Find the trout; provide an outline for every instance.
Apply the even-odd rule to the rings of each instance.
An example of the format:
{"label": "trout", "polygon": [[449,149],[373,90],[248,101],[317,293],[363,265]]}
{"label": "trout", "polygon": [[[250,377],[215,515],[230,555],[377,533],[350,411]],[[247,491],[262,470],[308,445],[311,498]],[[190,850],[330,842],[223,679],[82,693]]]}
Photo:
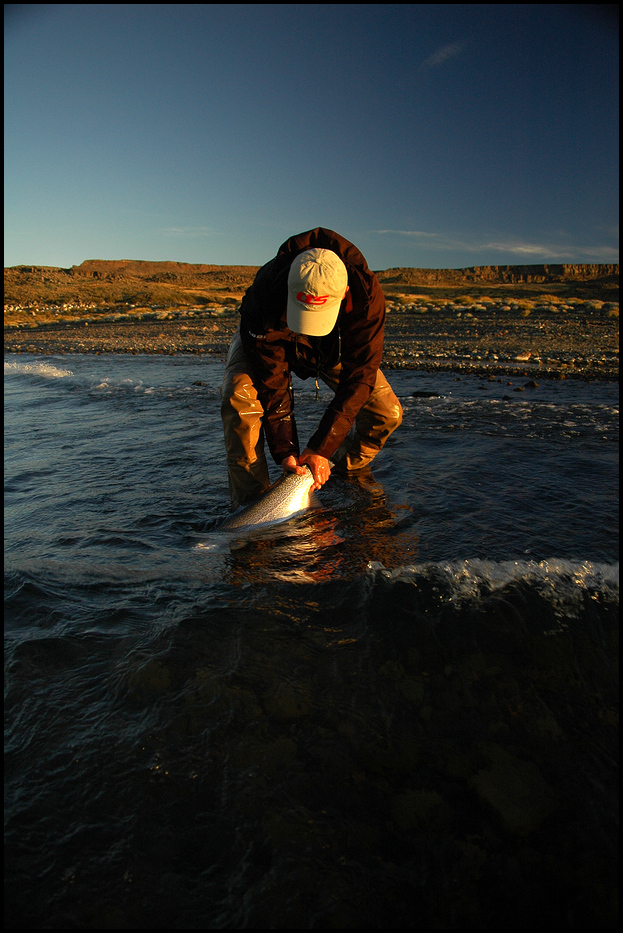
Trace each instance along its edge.
{"label": "trout", "polygon": [[268,526],[283,522],[304,511],[315,504],[315,497],[311,491],[314,481],[311,470],[305,465],[305,474],[286,472],[255,501],[239,509],[227,518],[220,527],[220,531],[231,531],[250,530]]}

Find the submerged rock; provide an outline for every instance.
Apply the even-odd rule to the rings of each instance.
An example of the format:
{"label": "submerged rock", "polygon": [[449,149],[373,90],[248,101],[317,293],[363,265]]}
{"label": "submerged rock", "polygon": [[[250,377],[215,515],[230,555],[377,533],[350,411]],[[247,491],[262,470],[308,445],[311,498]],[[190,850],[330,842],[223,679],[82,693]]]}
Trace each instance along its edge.
{"label": "submerged rock", "polygon": [[419,790],[410,790],[391,798],[391,814],[396,827],[402,832],[408,832],[418,828],[434,819],[444,804],[443,798],[435,791]]}
{"label": "submerged rock", "polygon": [[490,767],[479,770],[471,781],[471,785],[481,800],[493,810],[506,830],[517,835],[526,836],[538,829],[543,821],[558,806],[554,792],[544,780],[538,768],[534,763],[517,758],[499,745],[493,744],[486,747],[486,754],[490,763]]}

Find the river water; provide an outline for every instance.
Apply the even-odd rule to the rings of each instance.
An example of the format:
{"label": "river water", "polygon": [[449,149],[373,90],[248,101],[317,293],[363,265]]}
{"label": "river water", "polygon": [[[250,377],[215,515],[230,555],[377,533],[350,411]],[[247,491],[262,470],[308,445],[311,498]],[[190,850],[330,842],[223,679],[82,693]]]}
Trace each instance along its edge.
{"label": "river water", "polygon": [[[405,409],[404,422],[367,473],[349,480],[334,475],[319,495],[322,507],[258,537],[229,538],[217,530],[229,507],[219,409],[223,363],[193,356],[7,356],[5,365],[5,925],[11,928],[547,928],[617,927],[618,567],[618,385],[564,380],[537,385],[400,371],[388,376]],[[330,395],[296,381],[300,439],[310,435]]]}

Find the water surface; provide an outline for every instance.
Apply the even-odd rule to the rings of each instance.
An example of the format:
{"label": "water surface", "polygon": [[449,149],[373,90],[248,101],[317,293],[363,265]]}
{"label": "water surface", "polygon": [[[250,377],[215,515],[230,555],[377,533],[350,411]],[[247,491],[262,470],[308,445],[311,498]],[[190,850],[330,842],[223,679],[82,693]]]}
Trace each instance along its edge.
{"label": "water surface", "polygon": [[[82,356],[5,358],[5,571],[6,925],[18,928],[375,928],[524,926],[607,927],[615,924],[617,695],[618,569],[618,385],[564,381],[529,388],[472,377],[395,372],[389,378],[404,407],[405,420],[369,472],[351,480],[334,476],[321,492],[322,508],[257,538],[226,537],[217,528],[229,508],[219,410],[222,364],[193,357]],[[300,438],[312,433],[330,394],[316,402],[312,383],[295,382]]]}

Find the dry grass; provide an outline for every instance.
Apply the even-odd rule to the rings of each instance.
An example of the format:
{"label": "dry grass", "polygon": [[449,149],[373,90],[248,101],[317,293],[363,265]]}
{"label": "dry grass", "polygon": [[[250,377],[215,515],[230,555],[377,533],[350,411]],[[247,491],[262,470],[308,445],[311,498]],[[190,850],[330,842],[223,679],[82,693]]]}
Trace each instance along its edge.
{"label": "dry grass", "polygon": [[[170,262],[107,261],[91,260],[69,269],[46,267],[16,267],[5,269],[5,324],[33,324],[51,320],[100,319],[102,315],[119,314],[135,317],[152,312],[168,312],[211,315],[220,310],[225,313],[237,305],[252,282],[258,267],[194,265]],[[489,281],[476,283],[470,280],[470,270],[435,270],[395,269],[377,273],[386,297],[400,305],[419,304],[434,307],[450,302],[466,307],[480,303],[486,306],[497,303],[518,305],[517,314],[527,314],[544,303],[554,310],[560,305],[590,302],[594,311],[609,303],[603,315],[618,316],[618,276],[612,273],[613,266],[607,275],[595,278],[593,266],[585,281],[581,280],[510,284]]]}

